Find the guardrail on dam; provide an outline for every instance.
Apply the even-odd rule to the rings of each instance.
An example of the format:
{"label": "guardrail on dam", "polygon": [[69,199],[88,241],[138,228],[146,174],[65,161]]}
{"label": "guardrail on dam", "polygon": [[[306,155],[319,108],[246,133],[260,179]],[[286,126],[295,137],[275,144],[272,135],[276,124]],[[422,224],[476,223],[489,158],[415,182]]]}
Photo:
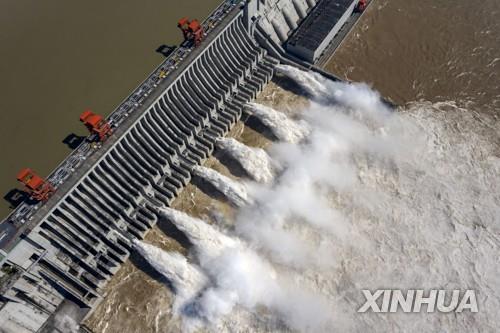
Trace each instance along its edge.
{"label": "guardrail on dam", "polygon": [[88,142],[84,143],[61,164],[47,179],[58,188],[55,194],[44,204],[31,205],[25,204],[12,213],[2,224],[11,223],[10,234],[0,235],[3,274],[0,278],[0,327],[8,332],[37,332],[66,299],[88,311],[103,298],[103,287],[129,256],[130,240],[144,237],[146,233],[157,221],[156,208],[169,205],[190,180],[192,167],[202,162],[212,153],[216,138],[224,136],[240,118],[244,104],[256,97],[272,77],[274,66],[281,61],[288,61],[282,45],[317,3],[313,0],[281,0],[277,1],[255,0],[243,2],[230,0],[223,3],[202,24],[207,35],[198,47],[185,43],[172,54],[107,118],[114,132],[101,146],[96,147]]}

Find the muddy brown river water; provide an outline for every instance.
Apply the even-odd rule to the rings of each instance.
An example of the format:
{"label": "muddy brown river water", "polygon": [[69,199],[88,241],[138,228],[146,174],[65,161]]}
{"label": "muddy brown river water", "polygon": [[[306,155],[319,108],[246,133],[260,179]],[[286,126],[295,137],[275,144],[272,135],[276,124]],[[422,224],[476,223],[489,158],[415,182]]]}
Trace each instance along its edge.
{"label": "muddy brown river water", "polygon": [[464,104],[472,103],[479,107],[498,110],[500,104],[500,2],[496,0],[468,0],[446,1],[420,0],[377,0],[369,8],[367,13],[329,63],[327,69],[351,80],[368,82],[376,89],[399,104],[417,100],[438,101],[447,101],[451,100]]}

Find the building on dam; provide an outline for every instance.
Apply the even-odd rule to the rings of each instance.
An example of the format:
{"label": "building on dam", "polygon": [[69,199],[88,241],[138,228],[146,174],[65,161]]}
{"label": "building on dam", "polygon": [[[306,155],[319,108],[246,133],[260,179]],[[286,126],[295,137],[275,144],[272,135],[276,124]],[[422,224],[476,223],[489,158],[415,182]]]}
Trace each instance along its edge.
{"label": "building on dam", "polygon": [[104,296],[103,288],[129,256],[133,239],[142,239],[157,221],[159,208],[169,206],[190,179],[192,167],[201,163],[212,153],[216,139],[225,135],[241,117],[244,104],[254,99],[271,79],[277,64],[284,63],[319,71],[313,64],[354,10],[355,2],[342,0],[252,0],[246,1],[226,0],[203,22],[183,20],[178,23],[187,39],[177,48],[105,120],[91,113],[82,114],[82,119],[91,132],[88,138],[75,150],[44,181],[29,170],[18,177],[38,200],[25,201],[0,224],[0,332],[53,332],[55,323],[54,317],[63,314],[68,315],[78,322],[88,315]]}
{"label": "building on dam", "polygon": [[295,30],[286,43],[286,50],[304,60],[313,63],[320,57],[333,39],[351,16],[358,3],[358,0],[325,0],[318,3],[311,12],[298,29]]}

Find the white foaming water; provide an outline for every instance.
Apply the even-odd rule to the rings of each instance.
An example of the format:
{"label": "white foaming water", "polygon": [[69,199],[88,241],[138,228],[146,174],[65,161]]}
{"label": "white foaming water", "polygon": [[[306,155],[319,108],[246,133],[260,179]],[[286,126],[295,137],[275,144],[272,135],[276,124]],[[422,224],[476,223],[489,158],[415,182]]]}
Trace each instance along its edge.
{"label": "white foaming water", "polygon": [[64,314],[56,314],[54,318],[54,323],[56,328],[57,327],[59,331],[61,331],[69,333],[79,333],[80,331],[80,327],[76,321],[70,315],[66,314],[62,313]]}
{"label": "white foaming water", "polygon": [[263,105],[255,103],[249,103],[245,106],[247,111],[261,120],[264,125],[268,127],[279,140],[291,143],[297,143],[304,139],[309,133],[310,129],[306,122],[303,121],[299,122],[294,121],[289,118],[283,113]]}
{"label": "white foaming water", "polygon": [[[317,322],[310,322],[303,319],[305,307],[310,312],[328,308],[329,304],[322,296],[302,288],[286,274],[278,277],[276,271],[269,262],[237,239],[231,237],[215,229],[201,220],[193,218],[181,212],[168,208],[161,212],[190,238],[195,246],[201,270],[189,263],[179,254],[166,252],[151,245],[138,241],[134,241],[134,246],[149,263],[172,283],[176,291],[175,313],[184,317],[183,328],[188,331],[196,330],[208,324],[208,328],[217,331],[233,330],[243,324],[249,327],[263,327],[274,330],[285,327],[271,315],[267,315],[266,322],[254,323],[255,317],[247,315],[262,306],[284,318],[295,328],[303,330],[314,328],[326,329],[325,323],[329,320],[328,316]],[[223,318],[234,311],[238,314],[238,320]]]}
{"label": "white foaming water", "polygon": [[217,147],[226,153],[230,154],[242,167],[252,179],[258,182],[269,183],[271,182],[274,176],[270,157],[263,149],[250,147],[241,143],[233,138],[219,138],[216,143]]}
{"label": "white foaming water", "polygon": [[165,251],[155,246],[136,240],[134,240],[134,247],[147,261],[154,269],[169,280],[175,290],[176,297],[173,306],[174,313],[178,315],[185,305],[196,297],[199,292],[207,283],[207,278],[201,270],[195,266],[189,263],[185,257],[179,253]]}
{"label": "white foaming water", "polygon": [[237,182],[228,177],[223,175],[215,170],[205,167],[201,166],[195,166],[192,171],[198,176],[209,182],[211,184],[220,192],[233,204],[238,207],[243,206],[251,201],[248,195],[246,186],[242,183]]}
{"label": "white foaming water", "polygon": [[306,90],[309,95],[315,98],[322,98],[330,94],[324,84],[325,80],[321,75],[313,73],[303,74],[306,73],[293,66],[287,65],[278,65],[276,67],[277,73],[284,75],[291,79],[297,83]]}
{"label": "white foaming water", "polygon": [[315,72],[305,72],[295,67],[287,65],[277,65],[278,72],[286,76],[294,81],[302,87],[316,102],[329,104],[334,103],[338,104],[337,106],[345,107],[349,108],[351,113],[355,112],[359,118],[361,116],[365,118],[375,117],[379,118],[389,113],[387,107],[382,101],[379,93],[373,90],[367,85],[363,83],[353,83],[347,84],[343,82],[338,82],[330,80]]}
{"label": "white foaming water", "polygon": [[[325,297],[294,281],[289,274],[278,273],[272,265],[262,256],[240,243],[240,247],[225,250],[219,256],[202,267],[212,279],[214,286],[205,290],[197,302],[201,317],[216,327],[215,331],[230,331],[253,328],[258,331],[258,325],[246,318],[242,321],[229,321],[224,317],[233,317],[234,312],[240,314],[243,310],[247,312],[254,312],[259,311],[268,315],[267,330],[274,331],[288,327],[302,331],[326,331],[331,321],[329,314],[330,306]],[[287,322],[286,326],[275,319],[277,317],[283,319]],[[310,316],[313,312],[315,319],[311,321]],[[265,306],[266,312],[262,311]]]}
{"label": "white foaming water", "polygon": [[163,208],[160,213],[174,224],[180,230],[186,234],[186,235],[196,248],[200,256],[205,260],[218,256],[224,248],[231,248],[237,246],[237,241],[225,235],[210,225],[200,219],[194,218],[180,211],[170,208]]}

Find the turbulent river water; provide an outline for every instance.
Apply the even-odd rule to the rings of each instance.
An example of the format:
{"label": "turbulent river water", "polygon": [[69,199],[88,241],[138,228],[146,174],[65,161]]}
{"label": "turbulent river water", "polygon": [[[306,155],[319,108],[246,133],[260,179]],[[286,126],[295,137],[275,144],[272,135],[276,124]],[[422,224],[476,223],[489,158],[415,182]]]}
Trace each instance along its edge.
{"label": "turbulent river water", "polygon": [[[500,277],[500,123],[498,118],[500,94],[500,2],[493,0],[476,1],[376,0],[353,32],[326,67],[348,79],[367,82],[372,86],[335,84],[312,74],[282,67],[275,83],[269,85],[250,108],[274,134],[274,140],[241,123],[229,135],[246,146],[228,140],[200,171],[194,184],[188,186],[160,222],[145,239],[109,285],[107,297],[85,323],[93,332],[175,332],[181,329],[237,332],[244,331],[384,332],[393,331],[499,331]],[[475,289],[480,312],[452,314],[356,313],[364,299],[361,289]],[[388,110],[375,90],[401,105],[395,113]],[[216,196],[202,184],[210,181],[219,186],[223,196]],[[286,90],[292,81],[306,93],[308,99]],[[240,157],[249,151],[260,153],[250,154],[243,166]]]}
{"label": "turbulent river water", "polygon": [[328,69],[348,79],[370,83],[385,96],[391,98],[399,104],[418,100],[433,101],[454,101],[462,105],[475,106],[497,113],[500,106],[500,19],[500,3],[496,0],[465,0],[445,1],[423,0],[375,0],[360,24],[355,29],[327,66]]}

